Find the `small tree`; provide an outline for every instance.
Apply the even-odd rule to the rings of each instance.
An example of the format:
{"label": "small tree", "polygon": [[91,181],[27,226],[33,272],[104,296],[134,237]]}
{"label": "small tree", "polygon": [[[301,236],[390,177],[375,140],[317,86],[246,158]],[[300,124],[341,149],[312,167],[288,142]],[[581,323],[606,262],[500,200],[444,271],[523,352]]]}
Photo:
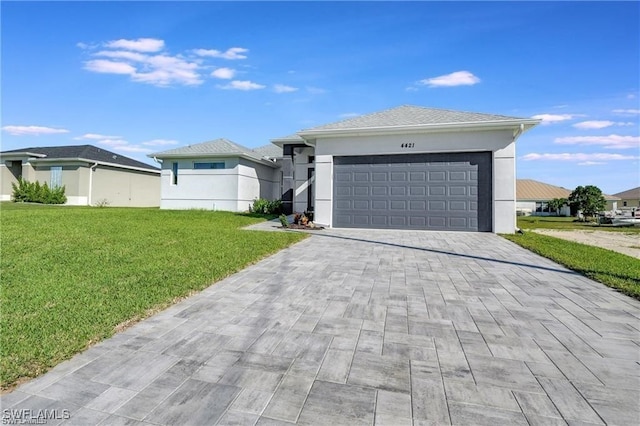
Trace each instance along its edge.
{"label": "small tree", "polygon": [[555,198],[553,199],[548,201],[548,206],[550,210],[551,211],[555,211],[558,216],[562,207],[566,204],[567,204],[567,199],[563,198]]}
{"label": "small tree", "polygon": [[606,205],[606,201],[601,191],[598,187],[591,185],[585,186],[578,186],[569,196],[568,200],[572,208],[581,211],[585,218],[595,216],[596,213],[605,209]]}

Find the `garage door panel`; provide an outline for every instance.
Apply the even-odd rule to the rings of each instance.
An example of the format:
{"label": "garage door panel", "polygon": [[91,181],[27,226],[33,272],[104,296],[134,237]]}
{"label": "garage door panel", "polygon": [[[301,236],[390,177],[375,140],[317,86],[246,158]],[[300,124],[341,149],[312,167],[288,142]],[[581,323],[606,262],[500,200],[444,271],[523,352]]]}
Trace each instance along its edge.
{"label": "garage door panel", "polygon": [[491,231],[492,223],[492,189],[491,152],[478,153],[424,154],[391,155],[348,157],[334,157],[334,176],[340,176],[334,183],[333,223],[337,226],[348,227],[400,228],[446,230]]}
{"label": "garage door panel", "polygon": [[354,186],[353,189],[353,196],[364,196],[368,197],[369,196],[370,188],[365,186]]}
{"label": "garage door panel", "polygon": [[398,196],[405,197],[407,194],[407,188],[403,186],[404,187],[400,187],[394,186],[392,187],[390,187],[390,195],[393,196]]}

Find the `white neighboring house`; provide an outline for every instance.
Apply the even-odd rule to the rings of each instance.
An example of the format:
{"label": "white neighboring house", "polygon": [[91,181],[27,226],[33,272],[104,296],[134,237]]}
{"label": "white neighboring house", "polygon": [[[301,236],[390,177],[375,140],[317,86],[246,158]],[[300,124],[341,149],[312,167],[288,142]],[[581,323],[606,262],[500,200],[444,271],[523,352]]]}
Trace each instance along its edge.
{"label": "white neighboring house", "polygon": [[263,198],[271,200],[280,198],[281,173],[276,159],[281,156],[281,149],[273,145],[250,149],[225,139],[217,139],[212,141],[196,144],[160,152],[148,155],[161,164],[161,209],[200,209],[233,211],[238,212],[247,211],[256,198]]}

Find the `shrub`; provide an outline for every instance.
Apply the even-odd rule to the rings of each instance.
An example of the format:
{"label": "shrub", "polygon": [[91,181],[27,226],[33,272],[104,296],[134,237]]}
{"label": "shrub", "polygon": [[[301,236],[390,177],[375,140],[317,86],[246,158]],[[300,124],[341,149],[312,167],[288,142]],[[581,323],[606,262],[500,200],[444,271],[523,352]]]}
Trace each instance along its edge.
{"label": "shrub", "polygon": [[269,214],[277,214],[281,213],[282,207],[282,200],[269,200],[261,198],[258,198],[254,200],[252,207],[251,205],[249,209],[250,213]]}
{"label": "shrub", "polygon": [[279,219],[283,228],[288,228],[289,226],[288,220],[286,215],[282,214],[280,214]]}
{"label": "shrub", "polygon": [[21,178],[18,179],[18,184],[12,183],[13,192],[12,195],[12,200],[15,202],[29,202],[47,204],[64,204],[67,200],[64,186],[52,188],[50,188],[46,182],[41,185],[38,181],[34,182],[29,182]]}

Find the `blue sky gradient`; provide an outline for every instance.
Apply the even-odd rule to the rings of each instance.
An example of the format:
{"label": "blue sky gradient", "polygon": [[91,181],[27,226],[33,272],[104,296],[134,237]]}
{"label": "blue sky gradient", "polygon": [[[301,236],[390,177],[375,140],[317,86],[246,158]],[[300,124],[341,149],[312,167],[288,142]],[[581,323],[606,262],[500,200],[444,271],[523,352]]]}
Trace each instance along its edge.
{"label": "blue sky gradient", "polygon": [[640,186],[640,3],[634,2],[90,2],[1,2],[2,46],[2,149],[90,143],[152,164],[146,154],[223,137],[252,148],[302,129],[405,104],[524,117],[541,117],[544,122],[518,139],[517,177],[530,178],[572,189],[579,185],[595,184],[609,194]]}

